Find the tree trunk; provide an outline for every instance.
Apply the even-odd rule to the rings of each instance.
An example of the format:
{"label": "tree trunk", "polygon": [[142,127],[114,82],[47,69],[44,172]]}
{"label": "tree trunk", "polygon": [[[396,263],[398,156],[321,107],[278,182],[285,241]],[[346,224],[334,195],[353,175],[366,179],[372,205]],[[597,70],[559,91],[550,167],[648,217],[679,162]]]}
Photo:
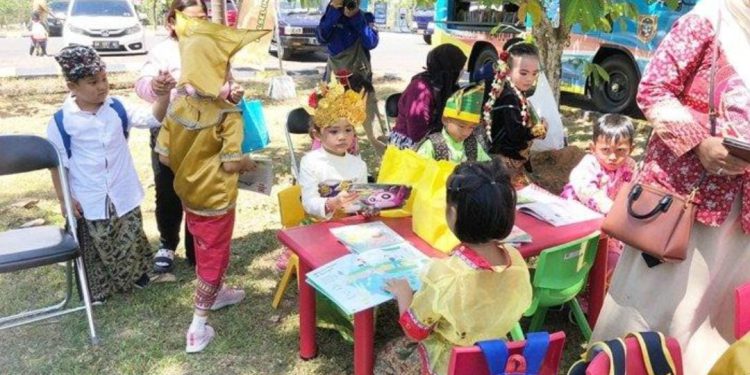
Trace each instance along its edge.
{"label": "tree trunk", "polygon": [[225,0],[211,0],[211,6],[212,14],[211,21],[215,23],[225,24]]}
{"label": "tree trunk", "polygon": [[546,17],[542,17],[539,23],[534,26],[533,31],[533,35],[539,48],[541,62],[550,85],[556,101],[559,106],[561,67],[561,62],[563,51],[567,44],[570,32],[570,28],[561,21],[560,27],[554,28]]}

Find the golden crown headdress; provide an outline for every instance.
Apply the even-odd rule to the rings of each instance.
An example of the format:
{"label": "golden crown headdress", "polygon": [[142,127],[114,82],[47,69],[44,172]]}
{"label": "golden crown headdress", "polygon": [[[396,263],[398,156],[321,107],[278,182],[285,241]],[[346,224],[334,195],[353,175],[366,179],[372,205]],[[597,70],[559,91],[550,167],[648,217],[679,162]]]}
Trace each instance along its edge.
{"label": "golden crown headdress", "polygon": [[355,126],[362,126],[366,117],[366,107],[364,91],[358,92],[348,89],[340,83],[336,76],[332,75],[330,82],[327,85],[322,83],[319,86],[310,96],[306,109],[313,117],[313,122],[315,126],[321,129],[332,125],[342,119],[346,120],[351,124]]}

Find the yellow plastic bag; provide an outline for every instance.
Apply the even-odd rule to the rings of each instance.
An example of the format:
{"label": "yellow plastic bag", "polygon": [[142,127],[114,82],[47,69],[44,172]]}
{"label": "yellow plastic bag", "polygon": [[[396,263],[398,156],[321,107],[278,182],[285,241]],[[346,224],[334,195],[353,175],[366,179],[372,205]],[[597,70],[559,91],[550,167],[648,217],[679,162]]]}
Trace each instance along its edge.
{"label": "yellow plastic bag", "polygon": [[729,347],[714,365],[712,369],[710,370],[709,375],[745,375],[750,374],[750,332]]}
{"label": "yellow plastic bag", "polygon": [[412,190],[412,196],[415,196],[412,211],[412,229],[417,235],[435,248],[445,253],[452,251],[460,242],[449,229],[446,220],[446,181],[455,168],[457,164],[447,161],[426,160],[426,166],[419,181]]}
{"label": "yellow plastic bag", "polygon": [[402,184],[412,187],[412,193],[403,208],[399,209],[382,211],[380,215],[384,217],[406,217],[411,215],[415,194],[414,187],[419,180],[428,161],[423,157],[417,155],[414,151],[409,149],[401,150],[390,145],[385,151],[378,176],[377,182],[385,184]]}

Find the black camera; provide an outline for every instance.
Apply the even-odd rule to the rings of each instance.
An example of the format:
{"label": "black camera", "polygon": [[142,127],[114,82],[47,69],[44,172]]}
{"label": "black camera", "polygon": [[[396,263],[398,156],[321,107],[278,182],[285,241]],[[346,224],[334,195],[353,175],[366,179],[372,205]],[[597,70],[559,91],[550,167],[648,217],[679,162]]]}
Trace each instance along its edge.
{"label": "black camera", "polygon": [[357,1],[355,0],[347,0],[344,5],[347,9],[352,10],[356,9],[358,6]]}

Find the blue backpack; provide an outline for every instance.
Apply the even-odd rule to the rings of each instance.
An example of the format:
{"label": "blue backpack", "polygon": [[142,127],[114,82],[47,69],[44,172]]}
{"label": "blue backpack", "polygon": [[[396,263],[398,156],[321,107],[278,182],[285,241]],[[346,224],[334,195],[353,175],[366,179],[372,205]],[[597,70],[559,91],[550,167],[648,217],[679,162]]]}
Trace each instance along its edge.
{"label": "blue backpack", "polygon": [[[63,122],[63,110],[61,109],[55,113],[53,117],[62,139],[65,150],[68,158],[71,158],[72,154],[71,147],[71,137],[64,127]],[[112,102],[110,106],[117,114],[120,119],[124,137],[127,141],[129,134],[128,130],[129,124],[126,110],[122,104],[118,99],[111,98]]]}
{"label": "blue backpack", "polygon": [[546,332],[534,332],[526,334],[526,343],[522,356],[515,355],[510,356],[505,340],[489,340],[481,341],[476,343],[481,349],[489,368],[489,374],[494,375],[535,375],[539,374],[545,359],[549,344],[549,334]]}

